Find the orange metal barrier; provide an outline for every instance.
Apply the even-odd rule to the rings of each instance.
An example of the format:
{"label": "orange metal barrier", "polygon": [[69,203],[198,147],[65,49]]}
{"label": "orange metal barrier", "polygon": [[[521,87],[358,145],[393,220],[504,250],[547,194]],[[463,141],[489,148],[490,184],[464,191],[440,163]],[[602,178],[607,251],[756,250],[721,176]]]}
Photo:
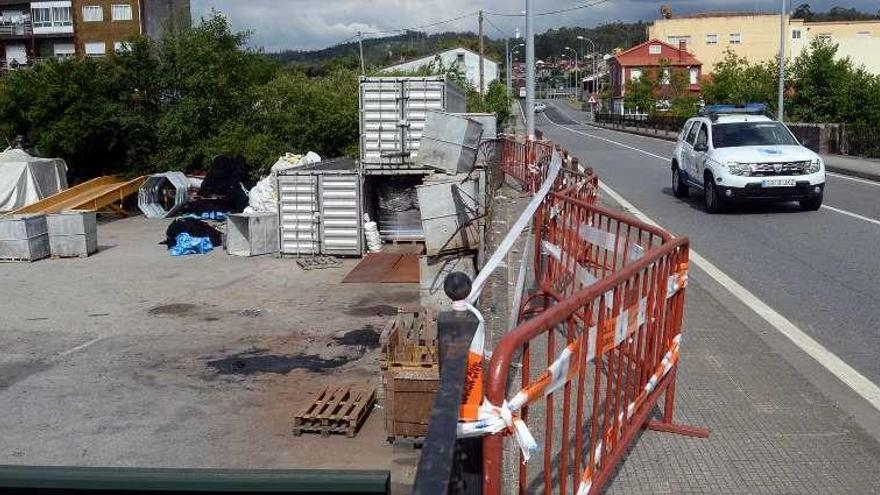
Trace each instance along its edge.
{"label": "orange metal barrier", "polygon": [[[532,316],[503,337],[493,352],[487,371],[486,400],[495,405],[505,404],[505,412],[524,422],[540,448],[544,462],[525,463],[521,452],[517,476],[519,492],[597,494],[607,482],[619,460],[642,427],[700,437],[708,436],[707,430],[674,424],[675,386],[687,275],[689,246],[687,238],[676,238],[663,230],[617,212],[595,205],[597,181],[594,174],[565,173],[534,216],[537,292],[524,301],[522,316]],[[518,143],[508,138],[503,141],[501,162],[504,170],[534,192],[543,174],[541,160],[545,149],[553,152],[549,142]],[[483,437],[484,494],[501,494],[504,442],[508,436],[494,435]],[[666,393],[661,421],[649,421],[649,416],[661,393]]]}

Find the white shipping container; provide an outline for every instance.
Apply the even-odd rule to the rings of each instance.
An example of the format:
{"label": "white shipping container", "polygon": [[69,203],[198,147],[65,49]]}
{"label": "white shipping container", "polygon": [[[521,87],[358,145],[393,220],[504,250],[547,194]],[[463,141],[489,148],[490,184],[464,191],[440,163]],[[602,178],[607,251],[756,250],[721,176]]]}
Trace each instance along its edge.
{"label": "white shipping container", "polygon": [[362,77],[360,81],[360,162],[366,174],[390,170],[417,169],[413,163],[418,152],[427,111],[443,111],[453,113],[462,113],[466,111],[466,95],[445,76],[425,77]]}

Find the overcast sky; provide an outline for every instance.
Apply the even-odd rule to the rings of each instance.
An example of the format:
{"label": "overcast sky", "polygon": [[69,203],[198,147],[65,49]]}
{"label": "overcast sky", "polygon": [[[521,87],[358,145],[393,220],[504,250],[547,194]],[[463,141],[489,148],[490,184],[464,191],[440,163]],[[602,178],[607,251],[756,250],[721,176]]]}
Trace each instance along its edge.
{"label": "overcast sky", "polygon": [[[191,0],[193,13],[196,20],[215,9],[227,15],[236,29],[253,31],[251,44],[272,51],[287,49],[319,49],[333,44],[356,34],[358,30],[366,32],[384,31],[422,25],[456,17],[482,9],[488,12],[517,13],[523,9],[524,0]],[[664,0],[609,0],[604,3],[562,14],[539,16],[537,23],[538,32],[561,26],[590,26],[615,21],[653,20],[659,17],[659,9]],[[667,0],[674,14],[710,10],[777,10],[780,2],[773,0]],[[880,0],[789,0],[796,6],[807,1],[815,12],[838,5],[876,13],[880,7]],[[534,0],[536,11],[543,12],[597,2],[602,0]],[[424,29],[427,33],[449,30],[477,30],[476,16]],[[488,19],[501,30],[510,33],[524,24],[522,18],[489,15]],[[502,37],[492,26],[486,25],[487,34],[493,37]]]}

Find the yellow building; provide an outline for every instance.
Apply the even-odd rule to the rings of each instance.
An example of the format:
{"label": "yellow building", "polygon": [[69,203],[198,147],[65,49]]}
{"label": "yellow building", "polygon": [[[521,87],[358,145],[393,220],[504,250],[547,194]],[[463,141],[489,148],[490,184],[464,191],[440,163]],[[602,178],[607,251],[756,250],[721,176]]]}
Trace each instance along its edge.
{"label": "yellow building", "polygon": [[[687,49],[703,63],[704,73],[711,73],[717,63],[723,59],[728,49],[752,62],[757,62],[775,58],[779,49],[780,14],[768,14],[736,12],[722,13],[700,13],[657,20],[648,28],[648,38],[663,40],[675,45],[682,41],[687,42]],[[876,74],[880,72],[880,20],[862,21],[805,22],[801,19],[792,19],[786,14],[786,57],[795,57],[808,46],[813,38],[826,38],[838,45],[838,57],[849,56],[856,66],[864,65],[869,72]]]}

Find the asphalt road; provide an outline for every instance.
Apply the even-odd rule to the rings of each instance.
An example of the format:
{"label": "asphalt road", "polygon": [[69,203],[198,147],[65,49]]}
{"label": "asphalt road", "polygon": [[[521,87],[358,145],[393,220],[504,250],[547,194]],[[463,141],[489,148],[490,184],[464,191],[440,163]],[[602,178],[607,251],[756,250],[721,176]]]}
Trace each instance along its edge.
{"label": "asphalt road", "polygon": [[693,192],[684,200],[673,197],[671,190],[670,156],[675,143],[580,124],[585,116],[564,103],[547,101],[548,110],[536,118],[537,128],[597,171],[602,181],[655,221],[676,234],[689,236],[694,250],[873,383],[880,384],[880,246],[880,183],[837,176],[828,176],[824,207],[818,212],[801,212],[795,203],[739,207],[722,215],[711,215],[705,212],[701,195]]}

